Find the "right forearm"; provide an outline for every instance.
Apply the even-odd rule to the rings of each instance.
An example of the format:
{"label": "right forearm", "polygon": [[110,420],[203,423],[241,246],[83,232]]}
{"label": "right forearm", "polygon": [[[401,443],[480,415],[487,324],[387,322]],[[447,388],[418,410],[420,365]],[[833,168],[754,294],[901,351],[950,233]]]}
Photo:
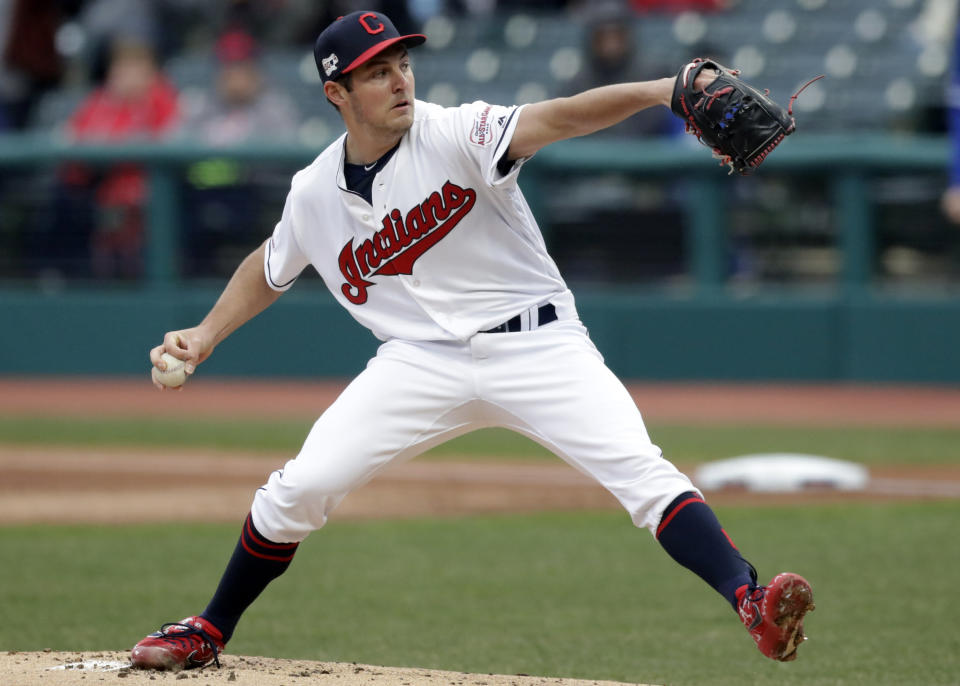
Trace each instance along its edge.
{"label": "right forearm", "polygon": [[246,257],[237,269],[214,306],[199,326],[208,332],[214,346],[220,343],[234,331],[265,309],[279,298],[281,292],[273,290],[267,283],[264,275],[263,264],[265,247],[265,243]]}

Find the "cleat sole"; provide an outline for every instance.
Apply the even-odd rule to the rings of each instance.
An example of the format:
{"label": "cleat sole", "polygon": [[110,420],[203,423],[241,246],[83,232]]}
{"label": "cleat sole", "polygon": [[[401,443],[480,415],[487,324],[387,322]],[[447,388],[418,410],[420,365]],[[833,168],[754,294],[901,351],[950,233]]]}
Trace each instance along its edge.
{"label": "cleat sole", "polygon": [[796,659],[798,647],[807,639],[803,631],[803,620],[807,612],[812,611],[815,607],[810,586],[805,581],[798,577],[787,582],[782,588],[777,607],[777,615],[774,622],[780,630],[780,638],[773,651],[773,658],[782,661],[792,661]]}

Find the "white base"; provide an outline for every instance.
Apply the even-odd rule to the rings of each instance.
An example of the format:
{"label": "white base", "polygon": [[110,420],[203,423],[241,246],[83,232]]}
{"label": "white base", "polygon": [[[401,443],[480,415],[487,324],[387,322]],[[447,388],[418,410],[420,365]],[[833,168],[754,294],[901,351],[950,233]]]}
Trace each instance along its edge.
{"label": "white base", "polygon": [[746,455],[704,464],[695,471],[692,481],[703,490],[721,490],[727,488],[738,488],[761,492],[795,492],[815,488],[826,488],[851,491],[865,489],[869,481],[869,473],[866,467],[857,463],[818,456],[786,453]]}

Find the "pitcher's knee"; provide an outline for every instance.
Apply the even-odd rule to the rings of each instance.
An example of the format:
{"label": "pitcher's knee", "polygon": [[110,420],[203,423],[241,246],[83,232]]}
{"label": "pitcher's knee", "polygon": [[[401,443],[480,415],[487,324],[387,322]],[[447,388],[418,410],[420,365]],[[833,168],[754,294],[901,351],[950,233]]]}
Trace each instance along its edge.
{"label": "pitcher's knee", "polygon": [[257,491],[252,509],[258,527],[268,539],[278,542],[289,542],[302,540],[312,531],[324,526],[328,517],[353,486],[346,480],[318,470],[313,470],[308,474],[291,474],[290,468],[273,472],[265,486]]}
{"label": "pitcher's knee", "polygon": [[273,497],[269,490],[261,489],[256,493],[251,510],[255,524],[263,536],[269,540],[278,543],[299,542],[306,538],[310,532],[322,528],[325,524],[329,514],[339,503],[343,496],[331,496],[308,500],[287,501]]}

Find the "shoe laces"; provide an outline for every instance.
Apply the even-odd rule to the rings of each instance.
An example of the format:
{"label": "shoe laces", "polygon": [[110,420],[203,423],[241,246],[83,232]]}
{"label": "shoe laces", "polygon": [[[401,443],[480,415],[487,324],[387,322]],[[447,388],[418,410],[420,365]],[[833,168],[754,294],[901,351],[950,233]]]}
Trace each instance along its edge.
{"label": "shoe laces", "polygon": [[756,568],[748,561],[744,558],[738,554],[738,556],[747,566],[749,570],[749,574],[752,581],[752,586],[758,586],[758,574]]}
{"label": "shoe laces", "polygon": [[[200,637],[213,654],[213,659],[218,669],[221,667],[218,657],[218,649],[214,640],[208,633],[198,626],[178,622],[164,623],[160,629],[159,634],[164,638],[171,640],[175,640],[179,638],[188,638],[195,635]],[[173,632],[167,632],[167,627],[178,627],[180,630]],[[208,663],[202,666],[207,667]]]}

